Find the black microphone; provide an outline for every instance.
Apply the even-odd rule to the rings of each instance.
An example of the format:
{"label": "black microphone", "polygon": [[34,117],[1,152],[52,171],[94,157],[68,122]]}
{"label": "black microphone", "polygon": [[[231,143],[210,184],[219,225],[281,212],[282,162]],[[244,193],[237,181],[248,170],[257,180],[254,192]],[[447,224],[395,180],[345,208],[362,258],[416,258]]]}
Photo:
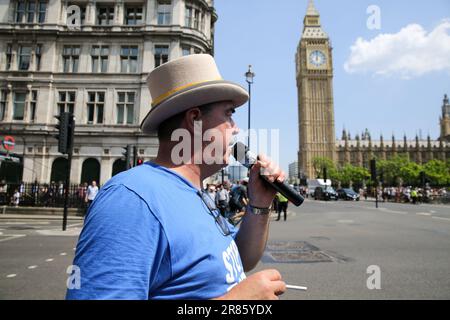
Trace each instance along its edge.
{"label": "black microphone", "polygon": [[[303,202],[304,198],[285,181],[281,182],[277,181],[273,182],[269,181],[267,177],[263,175],[260,175],[262,179],[268,183],[272,187],[284,196],[291,202],[296,206],[300,206]],[[256,155],[251,152],[246,145],[238,141],[233,147],[233,154],[234,158],[244,166],[250,170],[252,166],[256,163],[258,159]]]}

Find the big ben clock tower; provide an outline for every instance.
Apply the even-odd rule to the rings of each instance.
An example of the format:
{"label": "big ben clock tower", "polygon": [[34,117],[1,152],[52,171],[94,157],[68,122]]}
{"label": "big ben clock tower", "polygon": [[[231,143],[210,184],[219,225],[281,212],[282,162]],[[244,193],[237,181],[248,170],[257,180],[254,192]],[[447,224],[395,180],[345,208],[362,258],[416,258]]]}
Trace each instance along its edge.
{"label": "big ben clock tower", "polygon": [[312,161],[317,157],[324,157],[335,160],[335,139],[333,93],[332,82],[333,78],[332,49],[328,35],[323,31],[320,22],[320,15],[314,6],[313,1],[309,0],[307,11],[304,20],[304,30],[296,54],[296,75],[298,91],[299,117],[299,170],[310,179],[316,179]]}

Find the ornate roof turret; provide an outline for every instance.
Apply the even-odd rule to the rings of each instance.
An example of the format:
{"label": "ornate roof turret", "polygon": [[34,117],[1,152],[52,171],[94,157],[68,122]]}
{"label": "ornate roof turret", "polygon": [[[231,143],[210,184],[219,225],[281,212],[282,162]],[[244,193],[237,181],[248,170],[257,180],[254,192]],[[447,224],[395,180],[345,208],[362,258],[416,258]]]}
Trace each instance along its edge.
{"label": "ornate roof turret", "polygon": [[313,1],[309,0],[306,14],[304,20],[304,26],[302,38],[317,39],[328,39],[328,35],[325,33],[321,27],[320,19],[320,15],[314,5]]}

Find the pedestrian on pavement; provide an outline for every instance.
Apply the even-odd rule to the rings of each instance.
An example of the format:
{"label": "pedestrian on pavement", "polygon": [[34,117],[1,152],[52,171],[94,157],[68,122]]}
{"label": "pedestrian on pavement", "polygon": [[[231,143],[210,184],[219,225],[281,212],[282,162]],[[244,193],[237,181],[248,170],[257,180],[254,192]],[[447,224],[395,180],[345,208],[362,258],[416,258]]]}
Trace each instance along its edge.
{"label": "pedestrian on pavement", "polygon": [[278,218],[275,220],[278,221],[280,220],[281,211],[282,212],[284,213],[284,221],[286,221],[287,217],[288,199],[281,194],[282,193],[277,193],[276,196],[278,204]]}
{"label": "pedestrian on pavement", "polygon": [[[277,270],[263,270],[246,277],[245,272],[254,268],[262,257],[267,239],[269,222],[269,207],[276,193],[260,176],[261,168],[267,169],[267,179],[284,181],[285,173],[263,154],[250,170],[248,188],[249,206],[238,230],[223,218],[202,188],[202,181],[228,165],[233,136],[240,132],[232,117],[234,111],[248,100],[248,93],[238,85],[222,80],[212,55],[196,54],[173,60],[153,70],[147,78],[153,105],[140,127],[145,134],[157,133],[159,141],[158,155],[154,160],[116,175],[103,186],[89,210],[79,240],[73,264],[81,270],[82,280],[80,289],[67,289],[67,299],[275,299],[287,289]],[[176,129],[187,146],[180,151],[180,142],[171,139]],[[193,142],[211,132],[215,134],[214,139]]]}
{"label": "pedestrian on pavement", "polygon": [[88,186],[86,194],[85,201],[87,203],[87,207],[89,210],[89,208],[97,195],[97,194],[99,190],[97,186],[95,179],[94,181],[92,181],[91,185]]}
{"label": "pedestrian on pavement", "polygon": [[12,201],[14,206],[17,207],[19,206],[21,194],[20,195],[19,189],[15,189],[15,191],[13,195],[13,201]]}
{"label": "pedestrian on pavement", "polygon": [[208,184],[207,187],[207,193],[211,199],[216,199],[216,186],[213,184]]}
{"label": "pedestrian on pavement", "polygon": [[215,200],[216,204],[219,209],[222,216],[226,217],[227,214],[229,210],[229,194],[227,189],[225,185],[221,184],[219,187],[218,191],[216,192],[216,196]]}
{"label": "pedestrian on pavement", "polygon": [[238,214],[245,210],[246,205],[247,207],[248,202],[247,187],[248,181],[246,178],[241,181],[234,187],[232,189],[230,192],[230,202],[229,200],[230,212],[233,214]]}

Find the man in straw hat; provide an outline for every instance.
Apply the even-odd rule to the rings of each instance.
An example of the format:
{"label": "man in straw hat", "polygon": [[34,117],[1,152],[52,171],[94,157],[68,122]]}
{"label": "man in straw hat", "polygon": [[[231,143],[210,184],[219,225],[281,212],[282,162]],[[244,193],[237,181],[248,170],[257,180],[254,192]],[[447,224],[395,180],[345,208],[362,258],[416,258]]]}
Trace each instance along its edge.
{"label": "man in straw hat", "polygon": [[[268,236],[269,209],[276,192],[268,187],[259,176],[260,169],[265,168],[271,180],[284,180],[285,174],[264,155],[250,170],[249,189],[249,204],[240,229],[236,229],[220,215],[211,198],[201,189],[203,180],[227,165],[233,139],[239,130],[231,117],[235,109],[248,101],[248,93],[240,86],[222,79],[213,58],[209,55],[201,54],[176,59],[153,70],[147,80],[153,101],[151,109],[140,126],[144,133],[158,132],[159,150],[155,160],[117,175],[104,185],[90,207],[77,247],[74,263],[79,269],[78,284],[75,272],[66,295],[69,299],[275,299],[285,291],[285,284],[277,270],[264,270],[246,277],[245,272],[254,268],[262,256]],[[214,143],[216,147],[210,154],[205,156],[206,151]],[[185,140],[180,148],[180,136]]]}

